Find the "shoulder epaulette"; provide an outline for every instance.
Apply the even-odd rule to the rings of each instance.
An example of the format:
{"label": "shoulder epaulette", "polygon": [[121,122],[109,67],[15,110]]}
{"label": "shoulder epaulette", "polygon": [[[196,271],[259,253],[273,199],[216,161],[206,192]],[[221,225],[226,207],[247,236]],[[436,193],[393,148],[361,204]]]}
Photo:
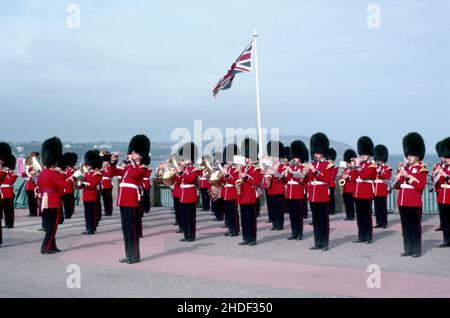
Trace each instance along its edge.
{"label": "shoulder epaulette", "polygon": [[330,169],[334,167],[335,165],[333,163],[329,163],[326,168],[326,169]]}

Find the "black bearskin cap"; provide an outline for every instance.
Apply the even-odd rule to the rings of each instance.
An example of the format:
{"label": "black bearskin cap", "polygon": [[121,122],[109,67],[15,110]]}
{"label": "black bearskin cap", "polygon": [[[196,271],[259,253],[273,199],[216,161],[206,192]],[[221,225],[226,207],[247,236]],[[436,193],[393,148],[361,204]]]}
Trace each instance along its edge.
{"label": "black bearskin cap", "polygon": [[66,166],[73,167],[75,166],[78,160],[78,156],[76,153],[72,152],[67,152],[63,154],[63,156]]}
{"label": "black bearskin cap", "polygon": [[284,146],[282,142],[278,141],[269,141],[267,145],[267,154],[270,156],[281,158],[285,157],[284,156]]}
{"label": "black bearskin cap", "polygon": [[358,154],[361,155],[366,155],[373,156],[374,150],[374,144],[372,140],[367,136],[363,136],[359,138],[357,142],[357,146]]}
{"label": "black bearskin cap", "polygon": [[14,170],[16,166],[16,157],[14,155],[10,154],[4,161],[3,166],[8,168],[12,170]]}
{"label": "black bearskin cap", "polygon": [[192,142],[187,142],[189,143],[185,143],[179,150],[179,156],[184,160],[189,160],[193,163],[195,163],[198,158],[198,149],[196,145]]}
{"label": "black bearskin cap", "polygon": [[442,146],[443,140],[439,141],[437,144],[436,142],[435,149],[438,157],[441,158],[442,156]]}
{"label": "black bearskin cap", "polygon": [[235,144],[229,144],[223,148],[223,153],[222,151],[223,157],[223,162],[225,163],[229,161],[233,161],[233,158],[235,154],[236,156],[239,152],[238,146]]}
{"label": "black bearskin cap", "polygon": [[242,153],[241,153],[244,157],[252,159],[253,161],[257,161],[258,159],[258,154],[259,148],[257,142],[253,139],[247,137],[243,140],[240,148]]}
{"label": "black bearskin cap", "polygon": [[85,165],[90,166],[92,166],[93,169],[98,169],[102,168],[103,160],[101,156],[100,155],[98,150],[90,150],[86,152],[84,156],[84,161]]}
{"label": "black bearskin cap", "polygon": [[377,161],[381,161],[385,163],[387,162],[389,157],[389,153],[388,148],[384,145],[380,145],[382,144],[375,146],[374,151],[374,160]]}
{"label": "black bearskin cap", "polygon": [[145,165],[149,165],[151,161],[151,159],[149,155],[145,156],[141,159],[141,164]]}
{"label": "black bearskin cap", "polygon": [[325,156],[326,160],[330,160],[335,161],[336,159],[337,153],[335,149],[330,147],[327,152]]}
{"label": "black bearskin cap", "polygon": [[285,158],[289,160],[293,159],[292,158],[291,151],[291,147],[287,146],[285,147],[284,148],[284,152],[283,150],[284,155],[284,159]]}
{"label": "black bearskin cap", "polygon": [[309,155],[308,150],[306,146],[303,142],[299,140],[296,140],[291,143],[291,153],[293,158],[298,158],[302,161],[300,162],[307,162],[309,159]]}
{"label": "black bearskin cap", "polygon": [[345,162],[350,163],[352,158],[356,158],[357,156],[356,152],[355,151],[351,149],[347,149],[344,153],[343,157]]}
{"label": "black bearskin cap", "polygon": [[425,153],[425,144],[423,139],[421,135],[416,132],[411,132],[406,135],[403,139],[403,148],[405,157],[410,156],[408,155],[418,156],[419,160],[423,160]]}
{"label": "black bearskin cap", "polygon": [[311,136],[310,143],[310,150],[312,158],[315,153],[319,153],[325,155],[329,147],[329,141],[328,137],[324,134],[320,132],[317,133]]}
{"label": "black bearskin cap", "polygon": [[448,137],[443,140],[442,140],[440,148],[441,152],[441,156],[445,158],[450,158],[450,137]]}
{"label": "black bearskin cap", "polygon": [[50,167],[57,164],[61,160],[62,154],[62,144],[59,138],[57,137],[53,137],[44,141],[42,145],[41,152],[41,156],[42,164],[47,167]]}
{"label": "black bearskin cap", "polygon": [[131,154],[133,151],[137,153],[142,157],[143,157],[147,156],[150,152],[151,143],[148,137],[144,135],[135,135],[130,141],[128,148],[128,154]]}
{"label": "black bearskin cap", "polygon": [[8,159],[12,152],[11,153],[11,148],[9,144],[4,142],[0,142],[0,160],[4,161]]}

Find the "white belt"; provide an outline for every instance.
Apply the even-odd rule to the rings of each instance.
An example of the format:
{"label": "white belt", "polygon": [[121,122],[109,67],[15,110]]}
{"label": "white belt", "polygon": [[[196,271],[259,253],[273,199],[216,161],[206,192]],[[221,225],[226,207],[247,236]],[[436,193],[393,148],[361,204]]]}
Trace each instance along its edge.
{"label": "white belt", "polygon": [[231,184],[225,184],[224,187],[235,187],[235,185]]}
{"label": "white belt", "polygon": [[321,181],[311,181],[310,184],[313,185],[329,185],[325,182]]}
{"label": "white belt", "polygon": [[13,186],[11,185],[5,184],[1,184],[3,185],[0,185],[0,188],[8,188]]}
{"label": "white belt", "polygon": [[123,187],[132,188],[138,190],[138,186],[134,184],[123,182],[119,184],[119,187]]}
{"label": "white belt", "polygon": [[400,187],[406,189],[415,189],[412,185],[406,184],[401,184]]}
{"label": "white belt", "polygon": [[107,177],[102,177],[102,180],[111,180],[111,178]]}
{"label": "white belt", "polygon": [[299,182],[295,181],[289,181],[286,183],[293,185],[299,185]]}
{"label": "white belt", "polygon": [[356,182],[359,183],[371,183],[371,184],[375,181],[371,180],[367,180],[357,179]]}
{"label": "white belt", "polygon": [[200,180],[207,180],[207,178],[205,177],[200,177]]}
{"label": "white belt", "polygon": [[148,178],[143,178],[144,181],[148,181],[150,179]]}
{"label": "white belt", "polygon": [[443,184],[442,183],[441,188],[447,189],[450,189],[450,185],[448,184]]}
{"label": "white belt", "polygon": [[379,179],[373,181],[376,183],[387,183],[383,180],[377,180]]}
{"label": "white belt", "polygon": [[191,188],[196,186],[193,184],[181,184],[180,187],[183,188]]}

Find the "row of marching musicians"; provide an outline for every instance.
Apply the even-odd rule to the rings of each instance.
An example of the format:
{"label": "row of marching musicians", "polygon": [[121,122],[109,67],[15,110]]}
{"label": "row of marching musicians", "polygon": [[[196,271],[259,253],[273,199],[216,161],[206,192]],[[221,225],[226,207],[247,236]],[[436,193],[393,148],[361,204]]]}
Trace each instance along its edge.
{"label": "row of marching musicians", "polygon": [[[203,158],[199,167],[194,166],[197,156],[197,147],[191,143],[185,145],[178,151],[179,163],[172,158],[173,170],[164,177],[170,180],[174,202],[176,222],[179,226],[179,231],[184,233],[183,241],[195,241],[195,224],[197,200],[197,190],[195,186],[200,185],[200,194],[207,188],[207,193],[215,204],[223,207],[227,229],[226,236],[239,236],[241,222],[243,241],[238,244],[252,246],[257,244],[256,218],[258,205],[258,196],[263,188],[266,193],[269,218],[273,225],[272,230],[282,230],[284,222],[284,210],[289,213],[291,228],[290,240],[301,240],[303,236],[303,219],[307,214],[307,202],[311,208],[315,242],[311,249],[329,250],[329,215],[334,213],[335,181],[339,167],[333,163],[336,158],[336,151],[329,147],[329,140],[322,132],[311,136],[310,152],[302,141],[294,141],[288,148],[279,142],[269,142],[267,151],[269,155],[256,162],[256,155],[258,151],[256,141],[246,138],[241,147],[245,161],[235,162],[239,151],[237,145],[227,145],[219,157],[216,152],[213,157],[220,158],[224,165],[219,170],[215,169]],[[345,220],[354,220],[356,215],[358,234],[354,242],[371,244],[373,240],[373,228],[387,228],[387,198],[393,169],[387,165],[389,150],[383,145],[375,145],[369,137],[365,136],[358,139],[357,148],[359,156],[351,149],[345,150],[344,159],[346,165],[338,179],[339,187],[343,196],[346,214]],[[426,184],[428,171],[422,160],[425,154],[425,146],[422,137],[417,133],[410,133],[403,138],[405,162],[400,164],[391,186],[399,191],[398,202],[403,233],[404,249],[403,256],[421,257],[421,241],[422,193]],[[438,247],[449,247],[450,224],[449,219],[450,193],[449,167],[450,161],[450,142],[447,138],[437,154],[442,158],[440,163],[435,166],[435,176],[442,226],[444,230],[444,242]],[[372,224],[372,203],[374,202],[376,225]],[[203,207],[209,199],[202,195]],[[184,149],[189,149],[189,156],[183,156]],[[312,163],[308,163],[310,153],[313,159]]]}

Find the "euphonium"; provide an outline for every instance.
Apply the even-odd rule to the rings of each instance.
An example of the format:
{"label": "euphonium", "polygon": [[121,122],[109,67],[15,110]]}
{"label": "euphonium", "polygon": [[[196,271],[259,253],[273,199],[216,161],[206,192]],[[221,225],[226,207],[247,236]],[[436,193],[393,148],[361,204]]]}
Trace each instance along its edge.
{"label": "euphonium", "polygon": [[32,152],[26,157],[25,162],[26,170],[25,170],[27,175],[30,176],[28,170],[32,168],[37,172],[41,172],[43,170],[42,166],[37,157],[38,157],[39,153],[35,152]]}
{"label": "euphonium", "polygon": [[173,178],[177,172],[178,166],[176,159],[173,155],[167,160],[162,178],[162,182],[166,185],[170,187],[173,186]]}

